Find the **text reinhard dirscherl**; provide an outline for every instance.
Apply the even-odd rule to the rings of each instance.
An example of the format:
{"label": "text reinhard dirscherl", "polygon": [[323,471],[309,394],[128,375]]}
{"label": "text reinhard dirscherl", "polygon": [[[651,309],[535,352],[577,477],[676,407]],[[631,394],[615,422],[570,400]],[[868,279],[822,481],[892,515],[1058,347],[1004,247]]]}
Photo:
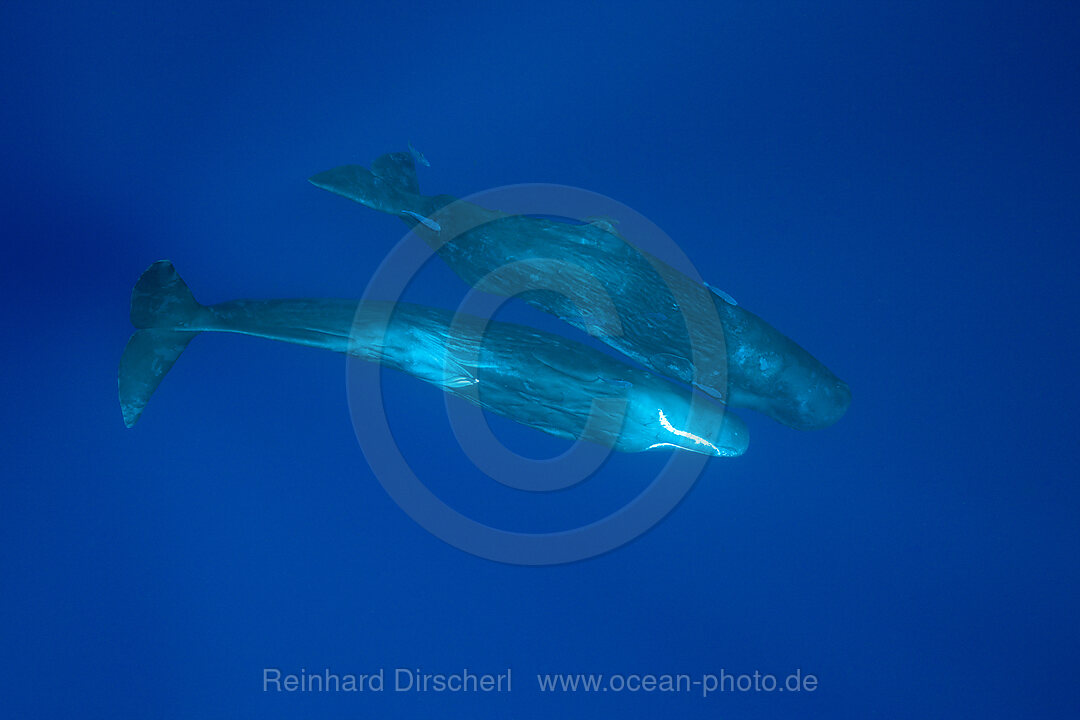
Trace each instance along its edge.
{"label": "text reinhard dirscherl", "polygon": [[466,669],[450,673],[426,673],[419,669],[395,668],[391,671],[381,668],[369,674],[335,673],[328,668],[320,672],[309,672],[302,668],[296,673],[283,673],[279,668],[263,668],[262,686],[263,692],[382,692],[389,690],[396,692],[511,692],[511,669],[507,668],[504,673],[476,673]]}

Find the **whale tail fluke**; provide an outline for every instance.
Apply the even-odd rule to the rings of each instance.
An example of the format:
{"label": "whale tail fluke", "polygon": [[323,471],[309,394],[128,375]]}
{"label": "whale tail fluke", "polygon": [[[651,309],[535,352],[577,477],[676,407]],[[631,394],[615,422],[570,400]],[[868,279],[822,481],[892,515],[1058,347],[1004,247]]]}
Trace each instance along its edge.
{"label": "whale tail fluke", "polygon": [[396,152],[382,155],[372,162],[371,171],[373,175],[414,195],[420,194],[414,159],[410,153],[404,152]]}
{"label": "whale tail fluke", "polygon": [[415,216],[425,216],[446,203],[447,199],[429,198],[421,195],[417,178],[414,158],[409,152],[396,152],[383,155],[372,162],[370,169],[357,165],[344,165],[314,175],[308,179],[314,185],[379,211],[400,216],[410,227],[420,222]]}
{"label": "whale tail fluke", "polygon": [[184,329],[197,326],[203,310],[169,261],[160,261],[150,266],[140,277],[132,293],[130,317],[137,330],[128,341],[120,361],[118,377],[119,398],[125,424],[128,428],[135,424],[156,388],[190,341],[200,331]]}

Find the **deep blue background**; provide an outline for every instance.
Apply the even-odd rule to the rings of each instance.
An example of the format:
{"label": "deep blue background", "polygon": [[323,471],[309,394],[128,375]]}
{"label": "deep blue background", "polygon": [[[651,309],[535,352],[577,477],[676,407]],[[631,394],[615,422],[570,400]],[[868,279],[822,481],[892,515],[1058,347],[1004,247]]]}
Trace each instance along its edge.
{"label": "deep blue background", "polygon": [[[0,697],[7,717],[727,717],[1062,717],[1080,714],[1076,414],[1077,237],[1080,232],[1080,8],[1074,5],[830,3],[825,11],[806,4],[542,3],[525,10],[490,4],[191,4],[6,3],[1,7],[4,471],[0,494]],[[711,463],[689,497],[657,529],[609,556],[542,570],[499,565],[461,553],[427,534],[394,505],[370,472],[351,432],[341,356],[239,337],[199,337],[179,361],[135,430],[123,428],[116,399],[116,364],[128,333],[129,288],[148,263],[169,256],[203,301],[240,297],[357,296],[404,226],[307,185],[311,173],[404,147],[408,140],[427,153],[422,187],[458,195],[515,182],[558,182],[604,193],[643,212],[677,240],[704,275],[809,349],[852,385],[855,403],[836,427],[803,434],[746,412],[754,440],[747,456]],[[357,671],[400,665],[434,670],[515,668],[515,693],[502,696],[338,696],[262,694],[261,668]],[[538,695],[536,672],[720,672],[814,672],[821,682],[814,695]],[[407,378],[387,378],[388,402],[430,453],[415,465],[436,484],[484,488],[450,437],[440,393]],[[638,488],[664,456],[615,458],[606,470]],[[436,263],[423,297],[452,307],[465,287]],[[558,445],[523,431],[514,442],[543,453]]]}

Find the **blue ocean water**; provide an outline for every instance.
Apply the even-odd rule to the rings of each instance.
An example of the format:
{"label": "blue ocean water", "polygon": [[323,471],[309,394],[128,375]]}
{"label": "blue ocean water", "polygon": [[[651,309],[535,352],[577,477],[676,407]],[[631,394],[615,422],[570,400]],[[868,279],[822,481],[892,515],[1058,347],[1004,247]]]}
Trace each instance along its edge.
{"label": "blue ocean water", "polygon": [[[1070,717],[1080,712],[1076,673],[1080,659],[1075,363],[1080,176],[1080,9],[1066,4],[696,3],[392,4],[44,3],[1,7],[5,344],[4,479],[0,486],[0,702],[7,717],[939,717]],[[827,430],[800,433],[747,411],[751,448],[741,459],[712,459],[686,498],[656,527],[617,551],[571,564],[529,568],[479,559],[433,537],[380,487],[353,435],[342,356],[239,336],[196,337],[133,430],[123,427],[116,396],[116,366],[129,333],[129,290],[149,263],[169,257],[205,303],[244,297],[358,297],[405,226],[308,185],[309,175],[413,143],[432,163],[418,173],[423,190],[461,195],[519,182],[554,182],[605,194],[647,216],[675,240],[707,280],[802,344],[852,386],[854,400],[845,418]],[[594,481],[556,495],[516,494],[481,477],[456,444],[440,392],[407,377],[386,375],[383,388],[388,417],[413,468],[447,502],[487,522],[533,531],[584,524],[640,493],[667,459],[664,453],[612,456]],[[609,682],[617,675],[753,676],[815,676],[801,691],[632,691]],[[394,671],[512,674],[511,692],[394,692]],[[281,692],[263,683],[267,668],[295,674],[386,674],[384,692]],[[467,289],[444,265],[430,262],[409,289],[409,300],[453,308]],[[568,444],[493,417],[492,426],[510,448],[539,458],[556,454]],[[608,691],[542,692],[538,674],[602,673]],[[565,325],[513,303],[499,316],[571,335]]]}

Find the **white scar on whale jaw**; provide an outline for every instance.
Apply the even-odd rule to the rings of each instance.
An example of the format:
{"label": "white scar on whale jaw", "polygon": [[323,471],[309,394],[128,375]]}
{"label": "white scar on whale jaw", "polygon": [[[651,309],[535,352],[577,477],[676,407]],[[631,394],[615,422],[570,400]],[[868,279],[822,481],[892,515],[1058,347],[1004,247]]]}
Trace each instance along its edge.
{"label": "white scar on whale jaw", "polygon": [[[692,440],[695,444],[707,446],[713,450],[716,455],[721,454],[717,447],[700,436],[674,428],[668,420],[662,409],[658,410],[660,423],[666,429],[678,436]],[[671,443],[656,443],[647,448],[651,449],[665,446],[682,447]]]}

